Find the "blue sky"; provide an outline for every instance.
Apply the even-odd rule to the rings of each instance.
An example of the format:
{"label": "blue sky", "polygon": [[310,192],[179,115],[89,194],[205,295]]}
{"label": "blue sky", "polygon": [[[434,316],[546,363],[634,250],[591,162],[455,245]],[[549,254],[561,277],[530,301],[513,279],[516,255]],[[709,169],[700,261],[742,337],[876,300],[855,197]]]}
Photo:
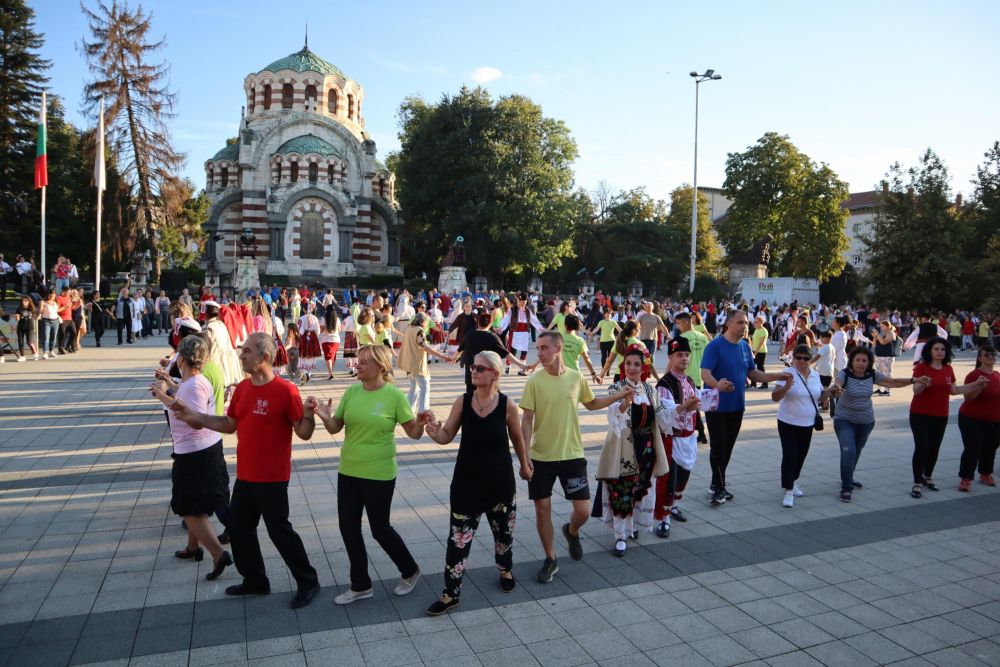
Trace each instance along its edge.
{"label": "blue sky", "polygon": [[[954,191],[970,193],[969,181],[987,148],[1000,137],[1000,3],[988,1],[808,2],[522,2],[368,2],[225,0],[148,0],[141,4],[154,14],[154,37],[166,36],[172,88],[179,94],[177,117],[170,123],[176,146],[188,156],[185,174],[204,186],[203,162],[237,132],[245,75],[301,48],[307,18],[310,48],[365,87],[365,122],[383,157],[398,146],[396,112],[403,97],[416,94],[432,101],[490,73],[485,86],[495,95],[524,94],[542,106],[546,115],[566,121],[581,150],[575,166],[577,185],[591,190],[603,179],[616,188],[645,187],[658,198],[692,177],[694,84],[687,72],[713,68],[725,78],[701,86],[699,185],[722,185],[726,153],[743,150],[768,130],[786,134],[816,162],[827,162],[854,191],[873,190],[893,160],[912,165],[927,146],[938,152],[950,168]],[[52,60],[51,92],[64,97],[74,123],[94,123],[79,114],[87,68],[76,48],[87,28],[77,0],[34,0],[38,28],[46,37],[44,56]]]}

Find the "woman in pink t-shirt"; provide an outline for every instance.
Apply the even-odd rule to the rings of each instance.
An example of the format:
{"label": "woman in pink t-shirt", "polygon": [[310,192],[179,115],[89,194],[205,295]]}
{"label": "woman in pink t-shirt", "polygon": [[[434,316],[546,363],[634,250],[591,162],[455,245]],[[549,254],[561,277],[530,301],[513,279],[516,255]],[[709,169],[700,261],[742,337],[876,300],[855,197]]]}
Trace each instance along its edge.
{"label": "woman in pink t-shirt", "polygon": [[[214,567],[205,577],[209,580],[216,580],[233,561],[229,552],[224,550],[207,519],[219,508],[229,505],[229,480],[220,435],[208,429],[194,429],[176,417],[173,411],[167,410],[173,449],[171,509],[185,520],[188,532],[188,545],[174,554],[177,558],[201,561],[205,552],[198,544],[204,545],[212,555]],[[177,399],[202,414],[215,414],[215,394],[211,384],[200,372],[210,356],[208,343],[199,336],[191,335],[182,339],[178,347],[175,365],[181,374],[181,381],[174,395],[168,395],[166,384],[159,380],[151,386],[151,392],[169,408]]]}

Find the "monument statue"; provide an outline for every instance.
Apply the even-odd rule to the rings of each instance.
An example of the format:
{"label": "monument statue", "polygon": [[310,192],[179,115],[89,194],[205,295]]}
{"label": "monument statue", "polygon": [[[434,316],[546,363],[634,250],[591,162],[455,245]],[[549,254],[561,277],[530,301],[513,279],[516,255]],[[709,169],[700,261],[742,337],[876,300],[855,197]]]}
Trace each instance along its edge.
{"label": "monument statue", "polygon": [[439,274],[438,289],[442,292],[450,294],[456,292],[464,292],[468,290],[468,285],[466,277],[464,236],[457,236],[454,243],[450,247],[442,263]]}

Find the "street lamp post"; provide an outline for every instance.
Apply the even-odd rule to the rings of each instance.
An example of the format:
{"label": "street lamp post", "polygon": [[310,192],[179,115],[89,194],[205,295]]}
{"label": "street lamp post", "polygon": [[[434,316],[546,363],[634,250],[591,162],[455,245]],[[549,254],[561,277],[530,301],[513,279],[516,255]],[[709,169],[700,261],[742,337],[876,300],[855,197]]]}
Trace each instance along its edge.
{"label": "street lamp post", "polygon": [[696,254],[698,214],[697,179],[698,137],[698,112],[700,83],[705,81],[718,80],[723,78],[712,69],[708,69],[702,74],[695,72],[690,72],[690,76],[695,79],[696,87],[695,126],[694,157],[693,191],[692,198],[692,217],[689,292],[693,293],[695,285],[696,265]]}

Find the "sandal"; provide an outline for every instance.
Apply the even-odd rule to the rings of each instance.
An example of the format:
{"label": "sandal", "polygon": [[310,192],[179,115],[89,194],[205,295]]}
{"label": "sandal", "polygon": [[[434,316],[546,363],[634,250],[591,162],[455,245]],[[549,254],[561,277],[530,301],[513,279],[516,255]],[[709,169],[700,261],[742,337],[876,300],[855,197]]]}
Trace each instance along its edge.
{"label": "sandal", "polygon": [[922,489],[921,485],[913,485],[911,492],[911,497],[918,499],[922,497]]}
{"label": "sandal", "polygon": [[933,491],[939,491],[939,489],[935,483],[929,478],[924,480],[923,485],[926,488]]}

